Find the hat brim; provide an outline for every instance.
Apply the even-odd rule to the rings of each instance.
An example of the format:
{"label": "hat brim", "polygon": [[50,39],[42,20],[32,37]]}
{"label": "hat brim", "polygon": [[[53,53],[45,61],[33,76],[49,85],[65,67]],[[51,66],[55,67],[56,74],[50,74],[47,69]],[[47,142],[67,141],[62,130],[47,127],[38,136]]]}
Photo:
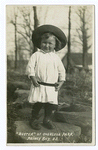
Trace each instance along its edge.
{"label": "hat brim", "polygon": [[40,45],[41,39],[41,37],[43,34],[48,32],[53,34],[54,35],[60,40],[61,44],[61,48],[57,50],[56,51],[60,50],[66,46],[67,40],[65,35],[63,31],[57,27],[52,25],[43,25],[41,26],[36,28],[33,32],[32,37],[32,41],[36,47],[40,49],[41,47],[40,48],[41,43]]}

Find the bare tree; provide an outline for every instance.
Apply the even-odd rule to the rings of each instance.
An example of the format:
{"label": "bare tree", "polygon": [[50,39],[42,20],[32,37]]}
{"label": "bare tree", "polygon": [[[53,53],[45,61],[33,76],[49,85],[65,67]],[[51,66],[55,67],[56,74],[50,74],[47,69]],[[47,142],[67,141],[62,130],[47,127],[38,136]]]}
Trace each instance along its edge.
{"label": "bare tree", "polygon": [[[24,57],[20,55],[23,54],[26,49],[28,51],[27,45],[28,47],[27,43],[26,43],[24,38],[20,36],[18,36],[17,39],[17,51],[18,59],[20,60]],[[27,58],[29,56],[29,52],[28,54]]]}
{"label": "bare tree", "polygon": [[15,69],[17,69],[17,13],[15,9],[14,10],[14,16],[13,21],[11,20],[10,22],[14,25],[15,29]]}
{"label": "bare tree", "polygon": [[69,6],[69,18],[68,31],[68,47],[67,60],[67,71],[69,69],[70,65],[70,54],[71,40],[71,33],[70,35],[71,29],[71,6]]}
{"label": "bare tree", "polygon": [[[79,28],[76,29],[77,33],[78,33],[78,37],[80,41],[81,42],[77,41],[79,45],[80,43],[82,46],[83,58],[82,56],[83,63],[82,64],[84,68],[87,68],[88,67],[87,62],[87,53],[90,48],[91,48],[92,44],[88,45],[88,41],[91,36],[91,35],[88,34],[89,26],[88,27],[89,23],[89,18],[91,18],[90,13],[89,15],[87,6],[83,6],[79,7],[79,8],[77,12],[76,12],[80,20],[80,24]],[[87,18],[88,16],[88,20]]]}
{"label": "bare tree", "polygon": [[[38,27],[38,23],[37,14],[36,6],[33,6],[34,16],[34,29]],[[37,49],[34,45],[34,49],[33,53],[37,51]]]}
{"label": "bare tree", "polygon": [[14,23],[15,29],[15,69],[17,69],[17,15],[15,15],[15,25]]}
{"label": "bare tree", "polygon": [[28,47],[27,47],[24,49],[30,52],[30,56],[32,54],[33,50],[33,46],[31,36],[32,38],[33,24],[31,19],[31,15],[32,11],[30,8],[26,7],[22,8],[18,8],[18,9],[20,12],[23,19],[23,22],[22,23],[18,23],[18,31],[17,29],[18,34],[19,34],[24,38],[26,43],[27,43]]}
{"label": "bare tree", "polygon": [[[19,7],[17,8],[19,12],[19,14],[18,19],[19,17],[22,18],[22,21],[20,22],[17,21],[17,33],[21,35],[24,39],[28,46],[24,49],[28,51],[29,51],[30,55],[34,52],[36,51],[33,45],[32,40],[32,32],[38,25],[37,13],[36,6],[32,6],[34,7]],[[15,24],[15,20],[13,18],[10,22],[14,25]],[[33,18],[32,16],[34,16],[34,20]]]}

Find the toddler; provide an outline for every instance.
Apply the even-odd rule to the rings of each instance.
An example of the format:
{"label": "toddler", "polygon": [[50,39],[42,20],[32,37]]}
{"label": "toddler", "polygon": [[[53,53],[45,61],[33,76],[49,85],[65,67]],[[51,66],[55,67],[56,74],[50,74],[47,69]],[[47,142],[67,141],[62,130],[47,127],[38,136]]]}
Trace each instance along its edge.
{"label": "toddler", "polygon": [[55,52],[61,50],[66,44],[66,37],[64,33],[58,27],[51,25],[44,25],[35,29],[32,36],[32,40],[34,44],[39,50],[33,54],[32,55],[28,63],[26,71],[28,76],[31,80],[31,86],[30,93],[28,99],[30,103],[33,103],[32,116],[31,120],[30,121],[30,126],[34,129],[38,130],[42,127],[41,126],[38,120],[39,116],[39,113],[42,107],[44,107],[44,115],[43,124],[46,128],[51,129],[55,128],[51,119],[51,115],[53,110],[57,108],[58,104],[58,92],[65,80],[65,75],[66,75],[64,67],[60,59]]}

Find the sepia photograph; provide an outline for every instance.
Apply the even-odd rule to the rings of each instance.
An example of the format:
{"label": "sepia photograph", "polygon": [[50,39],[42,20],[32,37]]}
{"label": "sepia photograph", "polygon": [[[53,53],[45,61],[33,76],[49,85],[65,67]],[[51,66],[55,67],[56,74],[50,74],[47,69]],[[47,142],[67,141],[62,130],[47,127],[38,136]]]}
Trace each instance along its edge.
{"label": "sepia photograph", "polygon": [[94,83],[94,29],[94,5],[6,5],[6,53],[7,83],[6,114],[6,145],[65,145],[81,145],[86,146],[95,145],[95,106]]}

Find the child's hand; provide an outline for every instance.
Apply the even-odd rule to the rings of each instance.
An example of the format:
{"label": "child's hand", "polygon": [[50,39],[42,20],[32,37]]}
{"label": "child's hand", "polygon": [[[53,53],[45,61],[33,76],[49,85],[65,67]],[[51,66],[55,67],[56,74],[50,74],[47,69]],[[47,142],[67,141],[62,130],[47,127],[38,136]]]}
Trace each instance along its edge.
{"label": "child's hand", "polygon": [[36,77],[34,76],[32,76],[30,77],[32,81],[34,86],[37,87],[41,86],[40,85],[37,81],[38,81]]}
{"label": "child's hand", "polygon": [[64,82],[65,81],[62,81],[55,83],[55,91],[59,91]]}

